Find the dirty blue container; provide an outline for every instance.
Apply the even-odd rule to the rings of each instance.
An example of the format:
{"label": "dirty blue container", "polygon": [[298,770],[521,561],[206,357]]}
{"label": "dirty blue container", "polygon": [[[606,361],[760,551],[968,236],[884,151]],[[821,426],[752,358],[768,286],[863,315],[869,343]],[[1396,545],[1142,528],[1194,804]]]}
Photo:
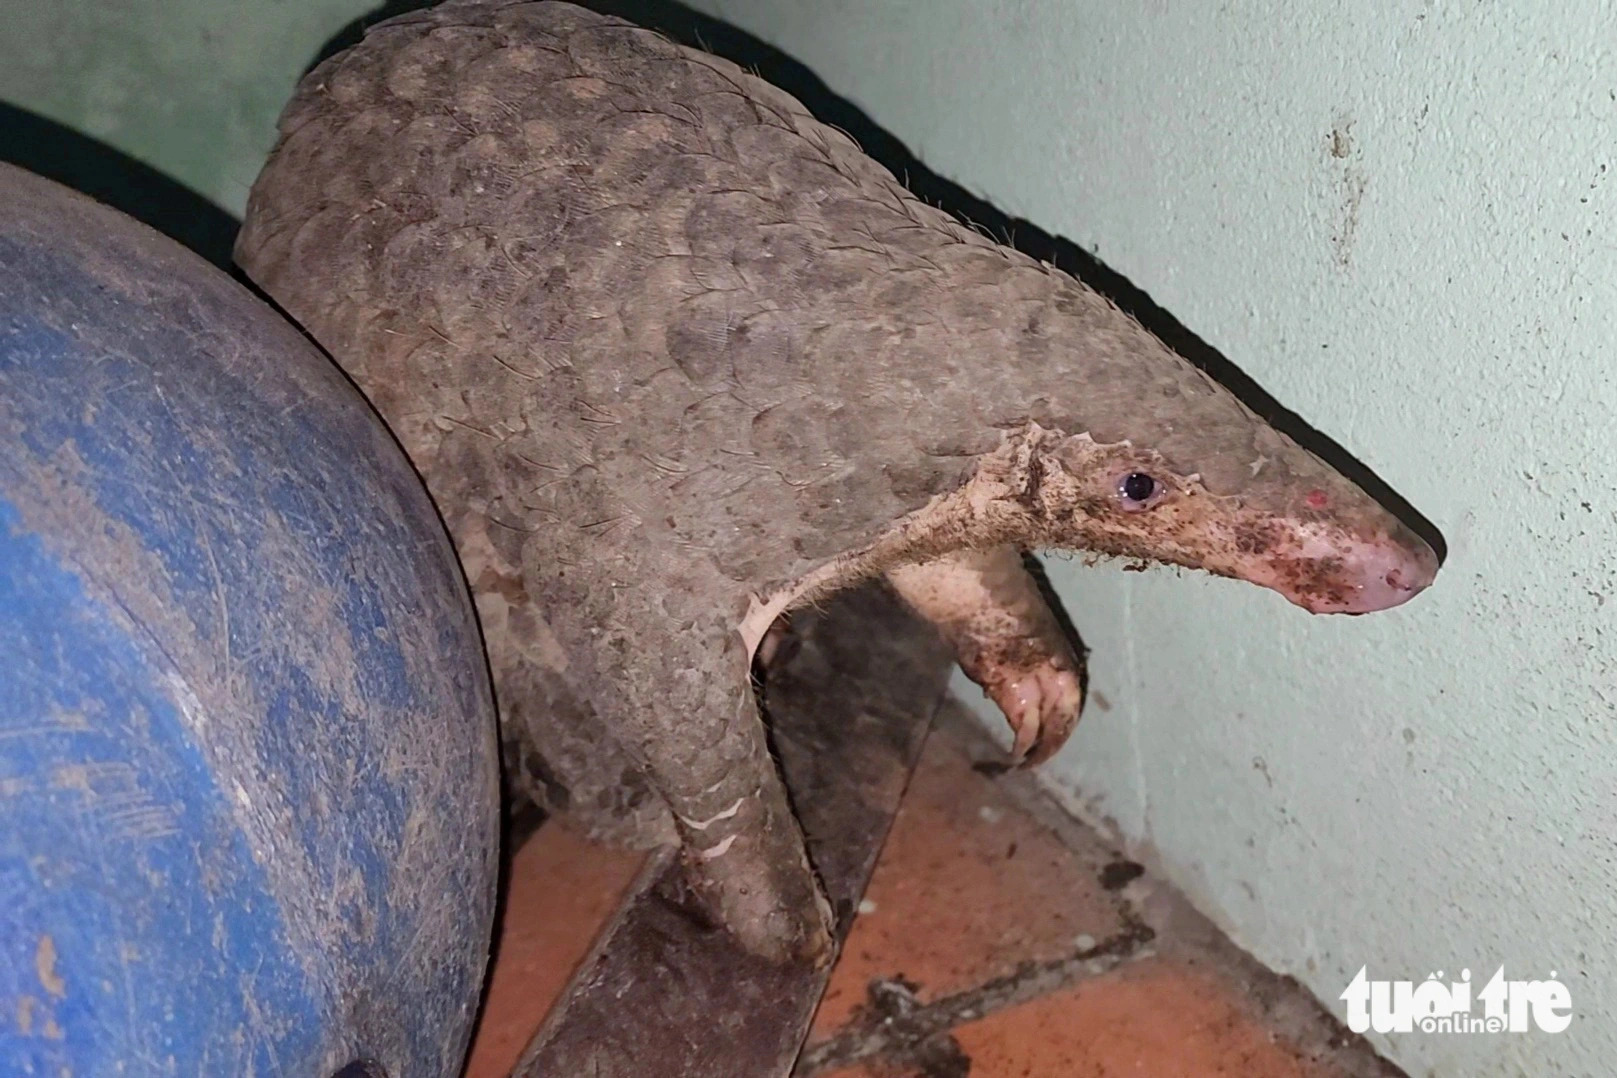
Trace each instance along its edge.
{"label": "dirty blue container", "polygon": [[417,475],[357,392],[295,329],[223,273],[130,218],[36,176],[0,164],[0,1074],[8,1076],[452,1076],[464,1059],[489,947],[497,865],[498,781],[493,712],[480,639],[457,559]]}

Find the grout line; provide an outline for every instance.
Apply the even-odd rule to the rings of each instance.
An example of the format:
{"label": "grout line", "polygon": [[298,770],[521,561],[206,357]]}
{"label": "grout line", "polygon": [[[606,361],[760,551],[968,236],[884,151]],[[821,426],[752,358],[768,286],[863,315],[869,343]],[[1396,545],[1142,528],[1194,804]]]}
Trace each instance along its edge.
{"label": "grout line", "polygon": [[843,1031],[806,1049],[792,1072],[794,1078],[808,1078],[873,1059],[903,1063],[937,1050],[936,1042],[962,1023],[970,1022],[1107,973],[1126,962],[1148,957],[1155,951],[1147,946],[1157,934],[1127,907],[1119,909],[1125,928],[1095,945],[1060,959],[1024,963],[1014,972],[928,1004],[919,1003],[914,986],[901,978],[872,980],[864,1016]]}

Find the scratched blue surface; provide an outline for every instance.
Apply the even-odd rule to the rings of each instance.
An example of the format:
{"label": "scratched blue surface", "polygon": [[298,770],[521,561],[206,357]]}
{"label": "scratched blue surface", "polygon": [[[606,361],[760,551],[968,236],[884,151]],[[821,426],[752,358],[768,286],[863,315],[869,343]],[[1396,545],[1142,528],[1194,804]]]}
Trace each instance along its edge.
{"label": "scratched blue surface", "polygon": [[[344,380],[263,307],[207,265],[169,251],[167,243],[5,169],[0,177],[0,775],[0,1016],[0,1070],[0,1074],[317,1075],[353,1056],[375,1056],[402,1074],[453,1074],[478,991],[491,907],[496,784],[490,703],[476,633],[452,553],[416,477]],[[452,903],[465,939],[423,935],[421,916]]]}
{"label": "scratched blue surface", "polygon": [[[116,619],[21,526],[14,506],[0,504],[0,637],[7,641],[6,692],[0,695],[0,787],[8,790],[0,851],[0,997],[14,1002],[19,1021],[0,1024],[0,1056],[5,1074],[113,1074],[121,1061],[135,1074],[277,1074],[278,1058],[315,1059],[320,1031],[318,994],[295,962],[261,872],[220,806],[221,791],[176,711],[170,690],[138,644],[116,628]],[[251,1000],[271,1007],[289,1024],[285,1036],[234,1045],[234,1027]]]}

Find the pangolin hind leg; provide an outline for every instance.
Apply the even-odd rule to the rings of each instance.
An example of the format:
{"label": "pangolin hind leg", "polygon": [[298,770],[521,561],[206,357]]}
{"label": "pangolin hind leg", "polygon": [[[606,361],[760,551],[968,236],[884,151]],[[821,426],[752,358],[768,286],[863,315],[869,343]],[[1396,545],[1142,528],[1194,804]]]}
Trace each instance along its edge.
{"label": "pangolin hind leg", "polygon": [[1030,764],[1046,760],[1064,744],[1077,722],[1083,704],[1087,678],[1081,645],[1075,648],[1037,583],[1024,565],[1021,551],[1009,545],[978,551],[958,551],[930,561],[889,570],[886,577],[901,597],[922,616],[936,626],[953,648],[963,672],[983,688],[1005,715],[1015,735],[1013,755]]}

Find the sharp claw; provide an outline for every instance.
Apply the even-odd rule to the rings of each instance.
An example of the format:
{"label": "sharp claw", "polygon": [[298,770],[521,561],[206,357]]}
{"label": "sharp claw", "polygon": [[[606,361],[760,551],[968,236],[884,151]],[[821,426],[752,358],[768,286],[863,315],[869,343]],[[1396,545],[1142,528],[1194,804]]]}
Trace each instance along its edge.
{"label": "sharp claw", "polygon": [[1065,683],[1048,684],[1036,670],[1010,682],[996,696],[1015,734],[1011,754],[1013,767],[1033,767],[1049,759],[1064,745],[1075,725],[1082,694],[1081,687],[1077,689],[1080,698],[1074,700],[1067,697]]}
{"label": "sharp claw", "polygon": [[1018,767],[1031,768],[1041,764],[1056,754],[1066,741],[1067,730],[1062,729],[1050,730],[1040,723],[1041,734],[1036,740],[1027,755],[1018,761]]}
{"label": "sharp claw", "polygon": [[1011,754],[1013,765],[1022,766],[1027,762],[1030,753],[1040,742],[1041,719],[1037,713],[1025,713],[1021,722],[1013,726],[1015,734]]}
{"label": "sharp claw", "polygon": [[1027,760],[1029,754],[1042,739],[1043,714],[1041,688],[1036,674],[1027,674],[1011,682],[1004,694],[1009,698],[1001,701],[1002,708],[1015,733],[1011,753],[1013,764],[1020,766]]}

